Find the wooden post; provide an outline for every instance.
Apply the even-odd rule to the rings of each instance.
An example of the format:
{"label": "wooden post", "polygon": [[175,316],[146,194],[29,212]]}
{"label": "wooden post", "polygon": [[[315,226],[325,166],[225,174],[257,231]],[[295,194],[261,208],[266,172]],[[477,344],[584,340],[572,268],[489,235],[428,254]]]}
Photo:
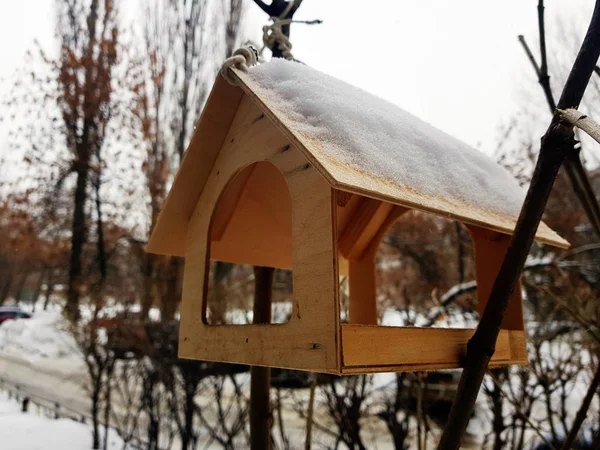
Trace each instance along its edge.
{"label": "wooden post", "polygon": [[[350,324],[377,325],[378,319],[377,309],[376,274],[376,253],[385,234],[401,215],[409,210],[406,208],[380,202],[375,202],[373,207],[373,200],[367,199],[364,203],[367,207],[363,207],[354,215],[351,231],[346,230],[340,241],[340,246],[346,245],[347,249],[346,254],[349,266],[350,311]],[[348,245],[343,243],[344,238],[350,235],[352,239]]]}
{"label": "wooden post", "polygon": [[355,324],[377,325],[376,279],[375,259],[375,255],[373,251],[367,250],[360,259],[349,259],[349,281],[350,297],[349,312],[350,323]]}
{"label": "wooden post", "polygon": [[[252,366],[251,371],[250,404],[250,430],[251,450],[269,450],[271,446],[271,422],[270,399],[270,368],[266,367]],[[255,266],[254,270],[255,280],[255,295],[253,311],[253,324],[268,324],[271,320],[271,302],[274,268]]]}
{"label": "wooden post", "polygon": [[[496,278],[511,242],[511,236],[499,233],[473,226],[467,226],[470,231],[475,249],[475,257],[478,303],[478,311],[481,317],[487,304],[489,298]],[[502,324],[502,329],[513,330],[524,330],[523,308],[520,282],[517,281],[515,289],[510,296],[507,308],[505,312]]]}

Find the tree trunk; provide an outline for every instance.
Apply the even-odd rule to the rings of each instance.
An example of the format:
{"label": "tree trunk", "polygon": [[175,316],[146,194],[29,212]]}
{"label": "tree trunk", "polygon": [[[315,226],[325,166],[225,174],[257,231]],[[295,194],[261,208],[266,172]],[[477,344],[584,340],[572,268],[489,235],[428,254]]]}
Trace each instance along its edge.
{"label": "tree trunk", "polygon": [[80,318],[79,301],[82,285],[82,258],[84,245],[86,241],[87,229],[85,215],[85,206],[87,198],[88,172],[88,157],[85,161],[81,161],[77,170],[77,177],[74,200],[74,206],[71,243],[71,250],[69,274],[67,298],[67,302],[65,308],[65,312],[68,319],[75,322]]}
{"label": "tree trunk", "polygon": [[149,312],[154,302],[155,279],[153,278],[154,266],[156,258],[155,255],[144,252],[142,265],[143,285],[143,291],[141,301],[141,317],[146,320],[149,316]]}
{"label": "tree trunk", "polygon": [[26,281],[29,276],[30,272],[27,267],[25,268],[20,275],[19,281],[18,281],[16,289],[14,293],[15,297],[15,303],[18,305],[22,299],[22,294]]}
{"label": "tree trunk", "polygon": [[[254,366],[251,369],[250,418],[250,437],[252,450],[269,450],[271,446],[271,430],[270,389],[270,368]],[[271,300],[274,269],[267,267],[254,267],[255,279],[255,295],[253,313],[253,323],[258,324],[271,323]]]}
{"label": "tree trunk", "polygon": [[14,269],[9,267],[8,272],[1,290],[0,291],[0,305],[3,305],[6,301],[9,295],[14,279]]}
{"label": "tree trunk", "polygon": [[227,301],[226,296],[226,286],[225,282],[228,280],[233,268],[233,264],[218,261],[214,263],[213,287],[214,297],[210,307],[210,312],[211,324],[215,325],[220,324],[225,324],[226,322]]}
{"label": "tree trunk", "polygon": [[171,257],[168,263],[168,267],[166,271],[166,278],[160,301],[161,320],[165,321],[169,321],[173,319],[181,298],[181,270],[183,266],[183,262],[182,258],[176,257]]}
{"label": "tree trunk", "polygon": [[505,375],[508,375],[506,369],[496,369],[493,373],[498,381],[498,383],[493,383],[492,389],[489,394],[492,403],[493,425],[494,439],[493,450],[501,450],[504,448],[505,442],[502,435],[505,429],[504,419],[503,400],[501,389],[501,384]]}
{"label": "tree trunk", "polygon": [[314,412],[315,394],[317,386],[318,378],[318,373],[312,373],[312,381],[309,393],[309,398],[307,412],[306,425],[305,450],[311,450],[312,442],[312,431],[314,419]]}
{"label": "tree trunk", "polygon": [[110,425],[110,412],[112,405],[112,389],[111,380],[113,372],[113,365],[110,361],[106,374],[105,398],[104,413],[104,435],[103,450],[108,450],[108,446]]}
{"label": "tree trunk", "polygon": [[588,390],[578,411],[574,420],[571,428],[560,450],[569,450],[575,442],[579,433],[581,427],[585,419],[586,419],[588,410],[591,405],[593,399],[597,392],[600,385],[600,361],[599,363],[596,372],[588,388]]}
{"label": "tree trunk", "polygon": [[182,450],[192,450],[195,446],[194,444],[193,427],[194,412],[195,406],[194,400],[197,384],[190,381],[186,381],[185,388],[184,422],[184,432],[182,436]]}
{"label": "tree trunk", "polygon": [[101,381],[96,377],[92,377],[92,400],[91,411],[93,427],[93,449],[98,450],[100,447],[100,425],[99,421],[100,407],[100,401]]}
{"label": "tree trunk", "polygon": [[44,283],[44,281],[47,281],[49,268],[45,267],[40,271],[40,272],[37,285],[34,293],[33,300],[32,312],[35,312],[38,300],[41,296],[42,287]]}
{"label": "tree trunk", "polygon": [[50,300],[50,296],[53,294],[54,288],[54,270],[50,268],[50,272],[47,279],[47,283],[46,287],[45,298],[43,308],[44,311],[47,310],[48,305]]}
{"label": "tree trunk", "polygon": [[[100,275],[101,283],[105,282],[107,275],[107,257],[104,242],[104,237],[102,213],[100,191],[101,181],[100,174],[98,174],[94,184],[95,192],[96,223],[97,241],[97,258]],[[100,162],[100,158],[98,155],[98,159]]]}

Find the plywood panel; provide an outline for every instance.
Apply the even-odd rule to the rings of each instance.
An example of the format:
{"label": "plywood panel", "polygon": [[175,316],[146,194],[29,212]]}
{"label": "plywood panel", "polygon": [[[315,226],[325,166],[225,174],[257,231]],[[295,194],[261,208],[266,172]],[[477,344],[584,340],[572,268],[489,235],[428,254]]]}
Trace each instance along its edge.
{"label": "plywood panel", "polygon": [[[219,239],[212,242],[210,258],[214,260],[242,264],[265,266],[286,269],[292,269],[292,212],[291,197],[285,180],[277,168],[269,162],[261,161],[245,168],[230,182],[215,209],[211,229],[213,239],[217,237],[215,228],[219,229],[221,235]],[[239,190],[243,182],[243,190]]]}
{"label": "plywood panel", "polygon": [[358,260],[349,260],[349,322],[353,324],[357,324],[376,325],[378,320],[376,294],[376,283],[375,260],[374,255],[370,254]]}
{"label": "plywood panel", "polygon": [[[342,375],[353,375],[378,373],[401,372],[415,372],[448,370],[461,368],[461,366],[456,363],[429,363],[425,364],[409,364],[374,366],[353,366],[349,367],[343,366],[341,372]],[[490,368],[494,368],[505,367],[509,365],[518,365],[523,366],[528,364],[528,360],[496,361],[491,361],[488,366]]]}
{"label": "plywood panel", "polygon": [[[390,370],[393,365],[395,370],[433,370],[441,368],[459,368],[466,351],[466,345],[475,330],[471,329],[408,328],[342,324],[342,335],[343,369],[344,373],[367,371],[379,366],[381,370]],[[525,332],[502,330],[499,336],[493,360],[494,364],[526,363],[527,359],[521,350],[525,342]]]}
{"label": "plywood panel", "polygon": [[[487,303],[499,270],[508,249],[511,240],[510,236],[484,229],[472,226],[468,226],[475,248],[475,262],[477,285],[478,311],[481,317]],[[522,298],[520,281],[518,282],[510,299],[504,318],[502,325],[502,329],[515,330],[524,330],[524,324]]]}
{"label": "plywood panel", "polygon": [[[337,302],[337,276],[335,265],[332,195],[332,190],[326,181],[270,122],[248,98],[242,101],[234,122],[193,213],[188,232],[181,318],[179,355],[184,358],[230,362],[336,373],[341,371],[339,345],[339,306]],[[206,325],[202,318],[203,299],[206,288],[206,268],[209,255],[207,245],[211,213],[226,185],[233,175],[255,161],[268,161],[276,167],[285,179],[292,199],[293,273],[293,312],[289,323],[274,325],[214,326]],[[233,225],[231,221],[223,237]]]}
{"label": "plywood panel", "polygon": [[[405,208],[385,203],[385,207],[379,206],[375,214],[371,214],[372,220],[366,226],[360,225],[363,231],[359,245],[360,251],[355,252],[356,247],[352,250],[348,261],[349,273],[349,307],[350,323],[359,324],[376,325],[378,320],[376,282],[376,255],[381,241],[391,226],[395,223],[399,216],[409,211]],[[356,228],[351,221],[346,228]],[[360,207],[354,215],[362,215]],[[386,215],[382,218],[377,215],[383,211]],[[340,241],[349,232],[345,231]],[[359,257],[351,257],[354,253]],[[366,233],[364,229],[369,229]],[[368,240],[363,237],[367,236]]]}
{"label": "plywood panel", "polygon": [[360,259],[363,253],[379,230],[394,205],[376,200],[362,197],[362,201],[339,237],[339,251],[348,259]]}
{"label": "plywood panel", "polygon": [[228,185],[222,194],[217,206],[215,208],[213,215],[210,233],[212,241],[220,241],[234,214],[250,177],[257,166],[255,163],[241,170]]}

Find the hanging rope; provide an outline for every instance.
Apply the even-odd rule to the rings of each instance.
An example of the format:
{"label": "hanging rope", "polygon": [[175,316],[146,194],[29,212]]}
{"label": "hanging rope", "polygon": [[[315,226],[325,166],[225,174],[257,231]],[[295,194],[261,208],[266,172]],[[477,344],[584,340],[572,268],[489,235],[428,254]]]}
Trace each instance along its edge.
{"label": "hanging rope", "polygon": [[289,25],[293,22],[292,19],[286,19],[295,3],[294,1],[289,1],[286,7],[278,17],[271,17],[272,24],[263,26],[263,46],[258,54],[261,55],[265,48],[269,48],[273,52],[276,45],[279,49],[286,60],[294,60],[293,54],[291,53],[292,45],[290,40],[283,32],[282,27],[285,25]]}
{"label": "hanging rope", "polygon": [[273,52],[276,47],[278,47],[283,57],[287,60],[294,60],[294,57],[291,51],[292,45],[288,37],[283,33],[282,26],[289,25],[293,22],[291,19],[283,19],[276,17],[271,17],[272,24],[263,26],[263,47],[260,52],[261,56],[264,48],[268,48]]}
{"label": "hanging rope", "polygon": [[224,61],[220,71],[221,75],[232,85],[236,85],[237,81],[230,75],[229,68],[233,67],[244,72],[247,72],[249,67],[255,66],[258,61],[258,51],[252,46],[238,48],[231,57]]}
{"label": "hanging rope", "polygon": [[272,24],[263,26],[263,46],[258,54],[261,56],[265,48],[269,48],[272,52],[277,48],[280,50],[282,55],[285,59],[299,62],[294,57],[291,51],[292,45],[290,40],[283,31],[283,26],[288,26],[293,23],[299,24],[314,25],[323,23],[320,19],[306,21],[302,20],[284,19],[284,18],[288,13],[293,2],[289,2],[288,7],[279,17],[271,17]]}
{"label": "hanging rope", "polygon": [[271,17],[272,24],[263,26],[263,46],[259,52],[251,45],[237,49],[231,57],[225,60],[220,71],[221,75],[231,84],[236,85],[236,80],[230,75],[229,68],[233,67],[246,73],[249,67],[255,66],[258,62],[262,62],[261,56],[265,48],[269,48],[273,52],[275,48],[278,48],[284,58],[291,61],[296,61],[291,51],[292,45],[289,39],[283,32],[283,26],[288,26],[293,23],[302,23],[311,25],[316,24],[321,24],[322,20],[301,21],[297,21],[290,19],[285,19],[295,2],[290,1],[285,9],[279,17]]}

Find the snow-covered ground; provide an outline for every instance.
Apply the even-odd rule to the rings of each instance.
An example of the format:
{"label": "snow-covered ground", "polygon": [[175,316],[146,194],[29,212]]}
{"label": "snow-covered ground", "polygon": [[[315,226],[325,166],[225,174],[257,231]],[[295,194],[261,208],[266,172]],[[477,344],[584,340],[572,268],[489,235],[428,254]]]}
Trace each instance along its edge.
{"label": "snow-covered ground", "polygon": [[12,320],[4,322],[0,328],[0,351],[11,355],[15,355],[33,362],[41,359],[45,360],[54,359],[69,360],[75,362],[81,362],[81,357],[75,341],[66,328],[66,324],[59,309],[51,309],[46,311],[36,311],[30,319]]}
{"label": "snow-covered ground", "polygon": [[[21,412],[20,404],[13,399],[9,399],[6,392],[0,392],[0,448],[7,450],[83,450],[92,448],[92,427],[69,419],[52,419],[37,413],[34,406],[30,407],[30,412],[25,413]],[[111,450],[121,450],[124,444],[116,433],[110,430],[107,448]]]}
{"label": "snow-covered ground", "polygon": [[[89,415],[90,401],[84,387],[88,381],[85,365],[74,341],[66,328],[59,307],[46,311],[37,310],[31,319],[8,321],[0,326],[0,378],[12,383],[19,383],[24,390],[32,394],[60,402],[61,406],[82,415]],[[19,405],[6,399],[0,391],[0,449],[31,449],[42,448],[51,450],[55,448],[80,449],[90,448],[91,438],[89,427],[66,419],[56,421],[30,414],[25,415],[19,412]],[[379,419],[371,418],[364,423],[369,435],[364,440],[379,449],[393,448],[390,436]],[[290,402],[283,412],[286,430],[293,442],[303,440],[305,423],[298,415]],[[572,381],[567,404],[568,413],[574,414],[580,403],[589,382],[583,375]],[[383,324],[397,326],[412,323],[420,324],[425,321],[425,316],[414,315],[410,317],[390,309],[383,317]],[[548,362],[565,360],[573,348],[565,343],[553,343],[552,347],[542,348],[542,357],[547,358]],[[485,398],[480,398],[481,405],[479,419],[471,422],[469,430],[476,442],[489,425],[489,419],[484,411]],[[393,374],[378,374],[373,378],[371,389],[384,395],[395,381]],[[5,446],[5,436],[21,436],[25,435],[32,436],[23,446]],[[441,320],[436,326],[475,326],[469,319],[456,324]],[[53,435],[56,440],[56,447],[48,447],[48,439],[34,440],[45,434]],[[542,419],[546,412],[536,408],[531,416],[535,419]],[[72,447],[65,446],[60,439],[63,434],[74,443]],[[248,374],[241,374],[240,383],[247,389]],[[207,397],[197,399],[201,405],[213,400]],[[302,391],[297,393],[303,399],[307,392]],[[44,443],[44,447],[37,447],[38,443]],[[320,441],[327,436],[319,436]],[[318,392],[317,398],[323,400]]]}

